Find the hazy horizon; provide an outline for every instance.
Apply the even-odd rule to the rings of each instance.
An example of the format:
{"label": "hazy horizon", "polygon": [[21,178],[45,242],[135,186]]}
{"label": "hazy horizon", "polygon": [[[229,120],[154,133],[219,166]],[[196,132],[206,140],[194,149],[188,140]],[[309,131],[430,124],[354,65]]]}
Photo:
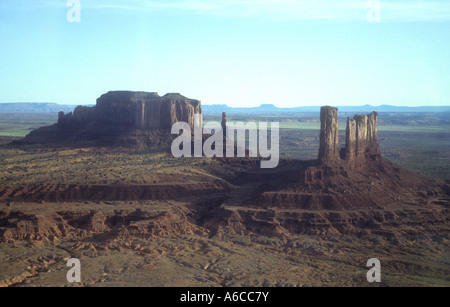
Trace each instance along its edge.
{"label": "hazy horizon", "polygon": [[[28,0],[4,0],[0,5],[0,63],[2,70],[0,77],[0,102],[53,102],[65,105],[94,104],[101,94],[117,89],[165,93],[178,92],[187,97],[200,100],[205,105],[225,104],[231,107],[255,107],[265,104],[286,107],[333,105],[340,106],[450,106],[450,43],[450,2],[443,0],[421,1],[393,0],[346,0],[337,2],[329,0],[231,0],[226,2],[217,0],[156,0],[152,1],[134,0],[80,0],[80,22],[68,22],[67,15],[71,7],[66,6],[67,0],[32,1]],[[369,12],[375,12],[378,20],[368,20]],[[373,4],[379,4],[379,9],[374,10]]]}
{"label": "hazy horizon", "polygon": [[[376,108],[388,107],[399,108],[417,108],[415,109],[424,108],[437,108],[450,107],[450,105],[419,105],[415,106],[405,105],[389,105],[385,104],[377,105],[366,104],[356,105],[338,105],[334,104],[314,105],[301,105],[283,106],[279,106],[275,104],[271,103],[266,103],[258,105],[246,106],[231,106],[227,104],[213,104],[205,103],[201,102],[203,106],[225,106],[228,108],[259,108],[265,106],[272,106],[276,108],[284,109],[295,108],[312,108],[316,107],[319,108],[323,106],[329,106],[350,108],[354,107],[355,108],[371,107]],[[0,105],[9,104],[56,104],[62,106],[66,106],[75,107],[80,105],[85,106],[95,106],[97,103],[76,103],[72,104],[68,103],[62,103],[47,101],[38,102],[32,101],[24,102],[26,101],[18,101],[16,102],[0,102]]]}

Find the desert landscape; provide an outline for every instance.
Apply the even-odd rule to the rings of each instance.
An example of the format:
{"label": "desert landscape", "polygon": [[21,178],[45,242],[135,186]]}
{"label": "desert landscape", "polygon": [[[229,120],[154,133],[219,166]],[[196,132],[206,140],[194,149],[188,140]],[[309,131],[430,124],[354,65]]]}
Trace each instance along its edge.
{"label": "desert landscape", "polygon": [[[228,114],[227,121],[280,121],[280,161],[275,169],[260,169],[259,158],[175,157],[169,152],[173,137],[168,129],[175,122],[181,120],[193,125],[193,114],[203,113],[201,103],[178,94],[160,96],[155,93],[115,91],[102,95],[95,106],[78,108],[68,114],[23,113],[1,114],[0,183],[0,286],[44,286],[262,287],[371,286],[450,286],[450,227],[449,223],[450,177],[450,137],[448,115],[439,113],[423,114],[386,113],[352,114],[330,107],[322,107],[320,112],[291,115]],[[76,257],[81,262],[82,280],[78,283],[68,283],[66,261]],[[366,261],[375,257],[381,261],[381,283],[368,283]],[[203,122],[220,120],[221,114],[203,114]]]}
{"label": "desert landscape", "polygon": [[[145,287],[145,302],[181,303],[271,303],[279,305],[306,302],[304,288],[450,287],[450,86],[450,0],[231,0],[48,0],[44,1],[2,0],[0,4],[0,288],[22,288],[63,287],[80,288]],[[313,294],[314,303],[324,296]],[[347,303],[358,298],[343,296]],[[327,296],[336,304],[336,296]]]}

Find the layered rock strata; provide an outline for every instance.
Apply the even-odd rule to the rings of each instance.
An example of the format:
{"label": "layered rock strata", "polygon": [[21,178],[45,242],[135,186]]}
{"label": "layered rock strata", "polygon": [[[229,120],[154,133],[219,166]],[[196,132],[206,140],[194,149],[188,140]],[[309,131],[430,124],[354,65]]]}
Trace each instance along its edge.
{"label": "layered rock strata", "polygon": [[[15,144],[24,145],[46,145],[51,144],[55,146],[106,146],[130,148],[169,148],[174,136],[172,135],[170,129],[175,122],[187,122],[193,132],[196,125],[201,126],[202,110],[201,101],[187,98],[177,93],[167,94],[161,97],[156,93],[150,92],[110,91],[97,99],[96,105],[92,107],[80,106],[76,107],[74,111],[67,114],[59,111],[58,118],[58,123],[47,127],[43,127],[33,131],[22,140],[16,141]],[[196,114],[201,115],[196,118]]]}
{"label": "layered rock strata", "polygon": [[94,121],[110,124],[121,125],[141,129],[170,129],[174,123],[180,121],[187,122],[193,130],[194,124],[194,114],[202,114],[200,101],[187,98],[177,93],[160,96],[156,93],[148,92],[113,91],[105,94],[98,98],[96,106],[92,107],[88,107],[78,106],[73,112],[66,114],[59,112],[58,123],[62,125],[74,125],[85,124]]}

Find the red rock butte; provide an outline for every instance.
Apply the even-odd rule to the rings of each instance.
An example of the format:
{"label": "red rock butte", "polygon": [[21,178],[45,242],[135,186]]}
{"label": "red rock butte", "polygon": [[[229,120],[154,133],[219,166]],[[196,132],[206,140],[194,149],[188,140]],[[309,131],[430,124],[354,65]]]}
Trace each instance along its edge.
{"label": "red rock butte", "polygon": [[58,123],[62,125],[86,124],[93,121],[125,126],[140,129],[170,129],[175,122],[181,121],[186,122],[193,128],[194,122],[194,114],[202,114],[201,101],[187,98],[177,93],[169,93],[161,97],[156,92],[111,91],[98,98],[96,106],[90,107],[78,106],[74,111],[67,114],[60,112],[58,115]]}
{"label": "red rock butte", "polygon": [[202,114],[201,101],[188,98],[177,93],[171,93],[161,96],[154,92],[110,91],[97,99],[96,105],[92,107],[80,106],[76,107],[74,111],[67,114],[59,111],[58,118],[58,123],[47,127],[43,127],[33,131],[22,140],[15,142],[16,144],[54,146],[58,147],[63,146],[73,147],[84,146],[107,146],[144,149],[149,147],[162,148],[169,148],[173,138],[170,131],[173,124],[180,121],[188,123],[193,130],[195,114]]}
{"label": "red rock butte", "polygon": [[339,149],[338,124],[338,109],[334,107],[325,106],[321,108],[320,117],[321,123],[319,153],[319,160],[324,164],[332,164],[344,159],[348,164],[353,165],[364,163],[367,159],[376,160],[381,156],[377,134],[378,116],[376,112],[365,115],[355,115],[352,119],[348,118],[347,123],[345,139],[345,148],[342,150]]}

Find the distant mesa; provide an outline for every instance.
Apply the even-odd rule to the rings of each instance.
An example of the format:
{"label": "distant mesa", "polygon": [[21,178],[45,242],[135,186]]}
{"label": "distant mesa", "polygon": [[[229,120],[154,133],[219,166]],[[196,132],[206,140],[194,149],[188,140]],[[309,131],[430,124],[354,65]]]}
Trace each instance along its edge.
{"label": "distant mesa", "polygon": [[106,145],[152,147],[170,146],[172,140],[170,129],[175,122],[182,121],[188,123],[193,129],[194,123],[194,114],[202,114],[202,109],[200,100],[190,99],[178,93],[171,93],[161,96],[154,92],[111,91],[98,98],[95,107],[77,106],[73,112],[66,113],[58,112],[58,123],[48,127],[44,127],[33,131],[22,140],[16,143],[29,144],[41,144],[58,143],[62,145],[92,143],[99,145]]}
{"label": "distant mesa", "polygon": [[108,124],[121,125],[138,129],[170,129],[175,122],[180,121],[188,122],[193,128],[194,120],[194,114],[202,114],[200,101],[186,98],[178,93],[169,93],[161,97],[156,92],[111,91],[98,98],[96,106],[92,107],[87,107],[79,106],[72,112],[65,114],[61,111],[58,115],[58,124],[63,125],[84,125],[94,121]]}
{"label": "distant mesa", "polygon": [[52,102],[45,103],[41,102],[42,103],[32,102],[18,102],[14,103],[0,103],[0,113],[56,113],[62,110],[68,112],[72,111],[76,107],[73,105],[67,105],[59,104]]}

